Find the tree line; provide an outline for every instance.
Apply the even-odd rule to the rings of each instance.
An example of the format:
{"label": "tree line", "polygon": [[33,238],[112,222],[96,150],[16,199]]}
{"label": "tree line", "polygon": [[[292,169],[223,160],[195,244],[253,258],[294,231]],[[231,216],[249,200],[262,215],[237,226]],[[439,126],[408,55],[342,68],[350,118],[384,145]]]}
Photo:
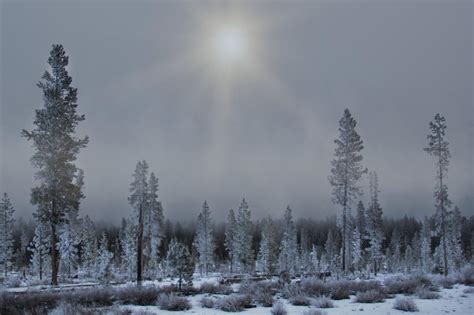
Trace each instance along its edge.
{"label": "tree line", "polygon": [[[436,175],[434,189],[435,215],[420,222],[410,218],[398,220],[384,218],[379,199],[380,190],[377,172],[363,167],[363,142],[356,130],[357,123],[349,110],[345,110],[339,122],[339,136],[335,141],[335,149],[328,180],[333,189],[333,203],[341,207],[341,212],[335,220],[320,221],[306,220],[295,222],[291,207],[287,207],[279,220],[267,217],[257,221],[252,220],[250,206],[244,198],[236,210],[229,210],[226,223],[217,224],[213,222],[209,204],[204,201],[195,225],[185,228],[164,218],[164,210],[158,196],[158,178],[145,161],[139,161],[132,176],[128,200],[132,210],[129,217],[123,219],[120,228],[101,229],[88,216],[80,217],[80,203],[83,198],[84,172],[76,166],[75,162],[81,149],[87,146],[89,139],[76,137],[76,128],[86,117],[77,113],[77,89],[71,85],[72,79],[67,72],[68,58],[62,45],[53,45],[48,62],[50,70],[46,70],[37,86],[43,91],[44,106],[36,111],[33,130],[22,130],[22,136],[32,143],[34,150],[31,163],[37,170],[35,178],[37,185],[31,191],[31,203],[36,206],[34,229],[23,221],[16,223],[13,218],[13,207],[6,193],[0,204],[0,263],[6,276],[12,270],[22,271],[23,275],[50,276],[51,284],[58,285],[58,277],[93,277],[107,282],[121,274],[128,280],[135,279],[139,285],[143,279],[154,279],[165,276],[177,276],[180,284],[191,282],[193,272],[252,273],[301,275],[323,272],[344,276],[349,273],[412,271],[449,273],[460,269],[463,264],[472,259],[474,237],[473,218],[464,218],[448,197],[446,178],[450,157],[449,144],[446,138],[446,119],[437,113],[429,126],[428,143],[424,150],[434,158]],[[365,174],[369,175],[369,202],[365,206],[360,199],[363,192],[360,182]]]}

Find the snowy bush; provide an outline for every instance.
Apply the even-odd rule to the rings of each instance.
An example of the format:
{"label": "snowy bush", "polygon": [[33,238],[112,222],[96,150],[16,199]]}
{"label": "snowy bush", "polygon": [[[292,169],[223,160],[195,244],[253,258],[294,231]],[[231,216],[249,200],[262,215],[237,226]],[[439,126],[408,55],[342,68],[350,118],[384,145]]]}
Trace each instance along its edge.
{"label": "snowy bush", "polygon": [[474,287],[470,287],[465,289],[464,288],[463,293],[468,294],[474,293]]}
{"label": "snowy bush", "polygon": [[330,284],[330,292],[331,298],[335,300],[348,299],[350,294],[353,293],[352,290],[352,286],[350,281],[337,281]]}
{"label": "snowy bush", "polygon": [[427,288],[419,288],[418,290],[417,288],[416,295],[421,299],[438,299],[441,297],[439,293],[432,291]]}
{"label": "snowy bush", "polygon": [[314,306],[318,308],[330,308],[334,307],[333,301],[328,297],[326,296],[320,296],[322,297],[318,297],[313,303],[313,307]]}
{"label": "snowy bush", "polygon": [[216,307],[219,309],[223,311],[230,312],[239,312],[244,310],[245,308],[250,306],[252,301],[250,297],[246,295],[236,294],[232,294],[228,296],[220,299],[216,302]]}
{"label": "snowy bush", "polygon": [[383,286],[382,285],[379,281],[351,281],[351,288],[352,294],[356,294],[358,292],[364,292],[372,290],[379,291],[384,290]]}
{"label": "snowy bush", "polygon": [[474,284],[474,266],[472,265],[464,267],[461,273],[461,277],[462,283],[466,285],[473,286]]}
{"label": "snowy bush", "polygon": [[287,311],[285,306],[279,299],[273,306],[271,312],[272,315],[287,315]]}
{"label": "snowy bush", "polygon": [[201,307],[206,308],[214,308],[215,303],[215,299],[210,297],[203,297],[200,301],[200,303]]}
{"label": "snowy bush", "polygon": [[182,311],[191,309],[191,305],[188,299],[184,297],[178,296],[173,293],[169,294],[165,293],[163,293],[158,296],[157,303],[161,310],[176,311]]}
{"label": "snowy bush", "polygon": [[299,294],[289,298],[289,302],[293,305],[298,306],[309,306],[311,303],[310,299],[306,296],[301,294]]}
{"label": "snowy bush", "polygon": [[418,308],[412,298],[408,297],[397,297],[394,303],[393,308],[395,309],[404,311],[409,312],[417,312],[418,310]]}
{"label": "snowy bush", "polygon": [[272,306],[274,302],[273,295],[272,291],[268,290],[260,290],[255,293],[254,298],[255,302],[265,307],[270,307]]}
{"label": "snowy bush", "polygon": [[307,294],[311,296],[315,296],[328,295],[330,292],[330,287],[325,283],[317,278],[311,277],[313,278],[308,278],[302,279],[301,284],[301,289]]}
{"label": "snowy bush", "polygon": [[13,293],[5,292],[0,292],[0,314],[47,314],[49,310],[55,307],[58,299],[58,295],[51,292],[37,292],[26,294],[22,294],[18,295]]}
{"label": "snowy bush", "polygon": [[362,292],[357,292],[355,301],[359,303],[375,303],[384,302],[386,296],[384,292],[385,291],[368,290],[370,291]]}
{"label": "snowy bush", "polygon": [[50,312],[49,315],[82,315],[91,314],[91,311],[79,305],[61,302],[61,303]]}
{"label": "snowy bush", "polygon": [[115,299],[120,300],[123,304],[144,305],[155,305],[157,297],[160,292],[160,289],[152,287],[137,287],[129,287],[116,290],[115,295]]}
{"label": "snowy bush", "polygon": [[200,287],[200,291],[201,293],[214,294],[221,294],[228,295],[232,293],[233,293],[233,290],[230,286],[226,285],[209,282],[203,282]]}
{"label": "snowy bush", "polygon": [[384,280],[384,285],[388,294],[414,294],[419,287],[423,286],[424,279],[419,278],[417,279],[413,277],[391,277]]}

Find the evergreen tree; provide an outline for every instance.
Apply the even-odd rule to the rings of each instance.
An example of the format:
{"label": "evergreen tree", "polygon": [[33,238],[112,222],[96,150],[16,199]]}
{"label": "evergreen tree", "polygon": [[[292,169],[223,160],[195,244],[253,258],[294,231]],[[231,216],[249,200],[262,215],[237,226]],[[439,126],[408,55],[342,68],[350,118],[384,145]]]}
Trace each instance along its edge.
{"label": "evergreen tree", "polygon": [[99,253],[97,265],[97,278],[104,282],[108,282],[111,277],[111,266],[113,254],[109,249],[108,240],[105,233],[103,233],[99,243]]}
{"label": "evergreen tree", "polygon": [[82,265],[87,275],[92,276],[94,272],[92,271],[96,268],[97,252],[97,246],[98,246],[94,222],[92,221],[88,215],[82,221],[81,242],[82,246],[82,250],[81,255]]}
{"label": "evergreen tree", "polygon": [[7,277],[7,273],[12,264],[14,249],[13,226],[14,221],[13,217],[14,209],[6,192],[3,196],[0,202],[0,264],[3,268],[5,278]]}
{"label": "evergreen tree", "polygon": [[352,246],[352,266],[353,266],[355,270],[360,270],[362,259],[362,251],[361,244],[362,246],[361,238],[361,234],[359,230],[359,226],[357,225],[356,225],[353,231]]}
{"label": "evergreen tree", "polygon": [[137,249],[136,242],[136,235],[135,237],[136,231],[135,226],[131,222],[131,220],[127,220],[123,219],[122,222],[122,226],[120,234],[121,238],[122,256],[122,265],[124,268],[124,272],[130,280],[133,276],[133,273],[136,272],[136,254],[137,256],[136,247]]}
{"label": "evergreen tree", "polygon": [[456,206],[453,211],[449,215],[449,221],[447,235],[449,247],[448,248],[449,267],[453,270],[460,271],[461,266],[464,259],[464,256],[461,241],[461,233],[462,221],[460,212],[458,207]]}
{"label": "evergreen tree", "polygon": [[174,276],[178,277],[178,287],[181,292],[183,282],[189,286],[193,286],[192,285],[193,274],[195,266],[190,253],[187,247],[183,244],[176,241],[176,239],[172,239],[169,245],[166,259],[167,267],[168,271]]}
{"label": "evergreen tree", "polygon": [[276,229],[272,219],[269,217],[263,220],[262,225],[261,238],[259,250],[257,258],[257,263],[259,271],[265,274],[274,274],[276,270],[277,261],[278,257],[278,246],[276,240]]}
{"label": "evergreen tree", "polygon": [[409,244],[406,246],[405,253],[404,261],[405,265],[405,270],[407,273],[411,273],[413,264],[413,252],[412,248]]}
{"label": "evergreen tree", "polygon": [[130,185],[130,189],[129,204],[133,207],[135,216],[134,216],[137,228],[136,238],[137,237],[136,243],[137,247],[136,252],[136,270],[137,274],[136,279],[138,287],[141,283],[143,274],[143,254],[144,232],[144,222],[149,199],[148,182],[147,175],[148,177],[148,165],[146,161],[139,161],[136,166],[133,176],[134,180]]}
{"label": "evergreen tree", "polygon": [[230,262],[230,271],[232,274],[235,264],[236,266],[236,259],[237,257],[236,252],[237,246],[236,241],[237,227],[237,223],[234,212],[231,208],[229,211],[226,227],[225,234],[225,247],[228,253]]}
{"label": "evergreen tree", "polygon": [[325,262],[330,272],[331,271],[335,271],[338,264],[339,257],[338,254],[338,247],[336,242],[334,238],[332,230],[330,228],[327,235],[327,239],[324,246],[325,250],[325,254],[326,262]]}
{"label": "evergreen tree", "polygon": [[297,248],[297,239],[296,228],[292,216],[292,209],[288,206],[285,212],[283,222],[284,226],[283,235],[280,245],[279,266],[280,273],[284,271],[289,273],[290,275],[294,275],[297,271],[297,259],[298,255]]}
{"label": "evergreen tree", "polygon": [[332,169],[329,178],[330,183],[333,187],[333,202],[342,207],[342,222],[341,226],[342,244],[342,269],[347,272],[348,265],[346,262],[346,251],[348,247],[347,210],[353,202],[355,198],[361,195],[361,189],[358,183],[362,176],[368,171],[361,166],[362,157],[361,152],[363,148],[363,142],[358,134],[355,130],[356,122],[350,113],[348,109],[345,109],[343,116],[339,122],[339,138],[335,140],[336,147],[335,152],[335,158],[331,162]]}
{"label": "evergreen tree", "polygon": [[201,212],[198,216],[197,225],[196,235],[194,243],[198,253],[198,264],[202,275],[203,270],[207,276],[208,275],[208,271],[214,264],[214,255],[215,245],[212,228],[211,217],[211,213],[208,206],[207,201],[204,201]]}
{"label": "evergreen tree", "polygon": [[158,198],[158,179],[153,172],[150,175],[148,185],[149,190],[148,201],[146,209],[145,231],[144,236],[145,258],[148,273],[151,277],[157,271],[159,264],[159,249],[164,235],[164,218],[162,205]]}
{"label": "evergreen tree", "polygon": [[237,222],[235,238],[235,249],[236,261],[241,272],[249,272],[253,264],[252,236],[251,229],[252,226],[251,215],[248,205],[245,199],[243,199],[239,207],[237,218],[236,222]]}
{"label": "evergreen tree", "polygon": [[33,273],[39,275],[41,281],[46,271],[50,266],[50,258],[49,254],[50,250],[50,245],[49,240],[50,236],[50,232],[45,224],[40,223],[36,225],[35,232],[33,239],[31,243],[28,248],[31,253],[31,257],[32,269]]}
{"label": "evergreen tree", "polygon": [[315,273],[320,271],[320,261],[318,255],[318,250],[316,245],[314,244],[313,243],[310,255],[311,265],[311,272]]}
{"label": "evergreen tree", "polygon": [[392,262],[393,270],[397,272],[401,271],[401,264],[402,260],[401,245],[400,247],[401,241],[401,237],[398,229],[396,227],[392,232],[390,244],[390,248],[392,253],[392,259],[391,257]]}
{"label": "evergreen tree", "polygon": [[420,233],[421,242],[420,255],[420,260],[421,270],[425,273],[430,273],[432,270],[431,247],[431,231],[429,219],[425,218],[423,222],[422,227]]}
{"label": "evergreen tree", "polygon": [[383,257],[382,254],[383,230],[383,223],[382,219],[383,213],[380,205],[378,199],[379,188],[378,187],[378,177],[376,172],[370,172],[370,204],[367,210],[367,227],[366,225],[368,240],[369,238],[369,246],[368,250],[371,260],[373,264],[373,269],[376,276],[378,271],[380,267],[380,263]]}
{"label": "evergreen tree", "polygon": [[80,188],[74,181],[77,175],[78,170],[74,163],[79,150],[87,145],[88,138],[79,139],[74,137],[75,130],[79,122],[85,120],[84,115],[77,115],[77,89],[71,86],[72,80],[67,71],[68,59],[62,45],[53,45],[48,62],[53,72],[46,71],[43,75],[43,81],[37,84],[43,91],[44,108],[36,110],[35,129],[31,131],[23,130],[22,135],[33,142],[35,153],[31,159],[33,165],[39,169],[35,177],[40,181],[40,185],[32,189],[31,203],[38,206],[36,216],[38,220],[51,226],[51,257],[52,263],[51,284],[57,285],[60,257],[58,252],[59,234],[58,228],[64,221],[67,213],[73,209],[77,209],[82,195]]}
{"label": "evergreen tree", "polygon": [[439,114],[436,114],[433,121],[429,123],[430,134],[427,137],[429,142],[428,147],[424,148],[427,153],[435,158],[436,170],[436,184],[434,193],[436,209],[436,227],[441,240],[441,248],[443,260],[443,272],[446,277],[448,274],[448,221],[448,211],[451,205],[451,202],[448,196],[448,188],[446,184],[446,175],[451,155],[448,147],[449,143],[445,138],[446,136],[446,121],[444,117]]}

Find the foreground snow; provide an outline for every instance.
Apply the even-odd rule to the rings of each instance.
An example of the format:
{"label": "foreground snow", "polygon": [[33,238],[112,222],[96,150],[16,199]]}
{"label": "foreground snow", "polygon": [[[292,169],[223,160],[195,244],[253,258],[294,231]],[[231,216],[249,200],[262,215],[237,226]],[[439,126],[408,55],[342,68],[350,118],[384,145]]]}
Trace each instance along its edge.
{"label": "foreground snow", "polygon": [[[420,310],[416,314],[443,315],[451,313],[458,314],[474,314],[474,294],[464,294],[463,291],[467,286],[457,284],[451,289],[440,289],[441,298],[433,300],[424,300],[411,296]],[[363,304],[354,302],[355,297],[351,295],[351,299],[334,301],[334,308],[322,310],[329,315],[360,314],[371,314],[378,315],[383,314],[387,315],[392,314],[402,314],[406,312],[393,309],[394,298],[387,299],[382,303]],[[129,310],[133,313],[164,314],[176,314],[215,315],[233,314],[224,311],[212,309],[202,308],[199,303],[200,299],[207,295],[200,294],[189,298],[192,305],[192,309],[180,312],[168,311],[161,310],[155,306],[146,306],[124,305],[120,307],[123,310]],[[289,315],[296,314],[304,314],[304,312],[315,307],[303,306],[294,306],[288,303],[285,299],[281,299],[284,303]],[[271,314],[271,307],[257,307],[234,314],[258,315],[267,314]]]}

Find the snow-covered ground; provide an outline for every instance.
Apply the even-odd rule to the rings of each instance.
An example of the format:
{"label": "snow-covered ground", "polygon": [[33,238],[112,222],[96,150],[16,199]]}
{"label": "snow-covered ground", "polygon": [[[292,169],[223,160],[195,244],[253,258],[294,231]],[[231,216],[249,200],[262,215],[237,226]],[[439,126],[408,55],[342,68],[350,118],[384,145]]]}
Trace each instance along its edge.
{"label": "snow-covered ground", "polygon": [[[465,294],[463,291],[467,286],[457,284],[451,289],[440,289],[441,298],[433,300],[424,300],[412,296],[419,310],[416,314],[436,315],[447,314],[469,315],[474,313],[474,293]],[[322,310],[329,315],[360,314],[387,315],[392,314],[400,314],[407,313],[402,311],[393,309],[395,298],[388,298],[382,303],[358,303],[354,302],[355,297],[351,295],[351,299],[334,301],[334,308],[326,309]],[[217,315],[229,314],[228,312],[212,309],[202,308],[199,302],[201,298],[208,295],[200,294],[189,298],[192,305],[192,309],[180,312],[160,310],[157,306],[146,306],[124,305],[119,308],[129,310],[133,313],[166,314],[174,314]],[[296,314],[303,314],[314,306],[294,306],[288,303],[285,299],[280,299],[285,305],[289,315]],[[256,315],[271,314],[271,307],[259,307],[247,309],[238,314]]]}

